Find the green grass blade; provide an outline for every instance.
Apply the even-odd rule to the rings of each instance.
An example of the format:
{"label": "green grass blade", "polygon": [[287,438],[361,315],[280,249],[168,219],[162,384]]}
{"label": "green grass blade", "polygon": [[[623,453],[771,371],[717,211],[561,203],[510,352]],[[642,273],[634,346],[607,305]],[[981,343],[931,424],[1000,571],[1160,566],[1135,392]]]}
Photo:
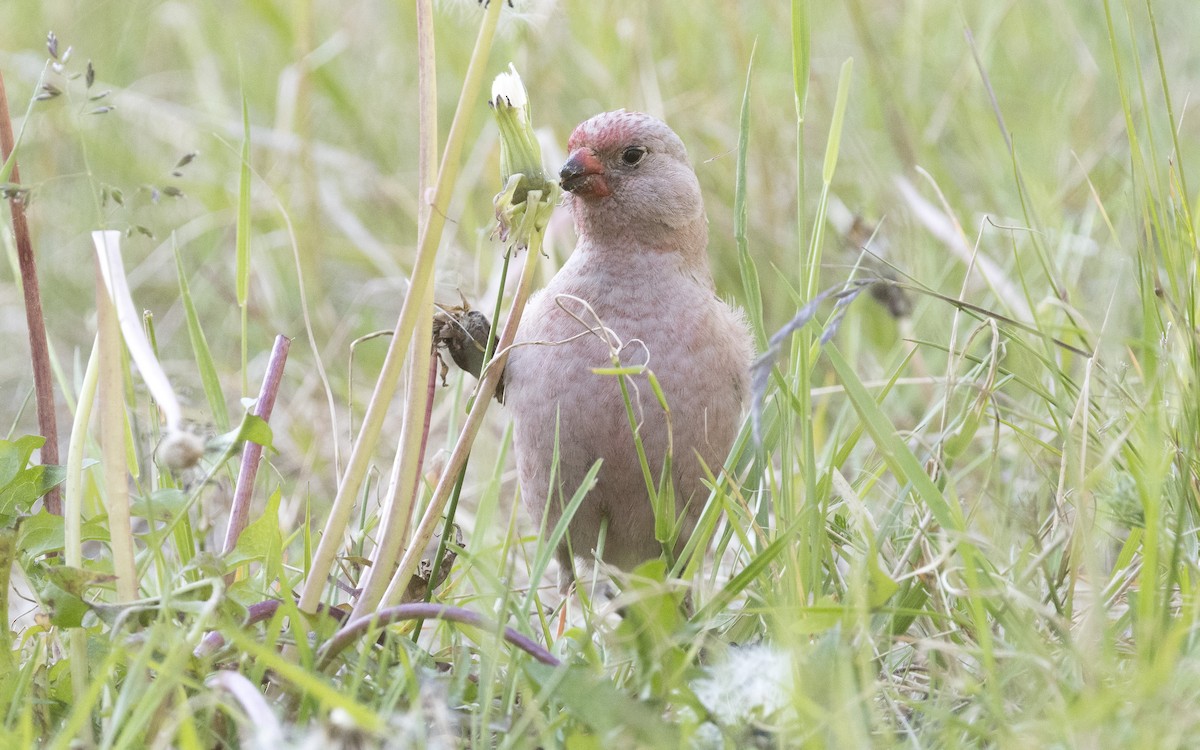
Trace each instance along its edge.
{"label": "green grass blade", "polygon": [[829,185],[832,181],[840,149],[840,142],[853,70],[853,58],[847,58],[841,67],[836,98],[825,155],[822,176],[823,183]]}
{"label": "green grass blade", "polygon": [[243,89],[242,96],[242,115],[243,137],[240,155],[239,186],[236,231],[236,292],[241,318],[242,392],[248,393],[248,317],[250,234],[250,213],[251,181],[250,158],[251,137],[246,96]]}
{"label": "green grass blade", "polygon": [[[544,542],[539,545],[534,561],[530,568],[530,580],[536,583],[540,580],[549,563],[551,557],[565,538],[570,521],[574,516],[594,483],[602,462],[598,459],[590,469],[566,506],[558,522]],[[536,591],[538,586],[534,585],[531,588],[531,597]]]}
{"label": "green grass blade", "polygon": [[745,307],[760,351],[766,350],[767,338],[763,320],[762,298],[758,270],[748,245],[747,194],[747,161],[750,133],[750,102],[751,78],[757,44],[751,51],[750,61],[747,67],[746,80],[740,113],[734,203],[734,234],[738,252],[738,262],[745,298]]}
{"label": "green grass blade", "polygon": [[203,388],[218,429],[223,432],[229,430],[229,418],[224,395],[221,387],[217,369],[199,319],[184,270],[182,258],[178,247],[173,244],[180,294],[184,309],[188,332]]}
{"label": "green grass blade", "polygon": [[938,522],[945,529],[962,532],[965,526],[962,510],[954,498],[945,496],[934,483],[920,462],[900,437],[896,429],[864,386],[858,376],[833,344],[828,344],[825,351],[847,395],[883,458],[898,478],[912,485],[915,493],[931,511]]}

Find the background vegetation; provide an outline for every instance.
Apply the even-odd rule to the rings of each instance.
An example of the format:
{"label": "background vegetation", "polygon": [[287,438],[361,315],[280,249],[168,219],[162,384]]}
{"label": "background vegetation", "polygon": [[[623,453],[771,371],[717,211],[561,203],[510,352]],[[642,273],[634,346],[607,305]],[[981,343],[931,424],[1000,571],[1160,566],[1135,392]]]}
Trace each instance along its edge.
{"label": "background vegetation", "polygon": [[[235,470],[216,454],[176,479],[153,464],[159,418],[134,370],[125,397],[141,605],[116,604],[100,467],[84,469],[84,574],[60,566],[64,529],[16,485],[25,454],[5,446],[0,518],[17,531],[8,614],[0,666],[0,745],[214,747],[234,745],[501,746],[1195,746],[1200,730],[1197,437],[1200,433],[1196,297],[1197,129],[1189,98],[1200,82],[1200,5],[1188,0],[776,3],[517,2],[504,8],[486,79],[514,62],[524,77],[552,167],[575,123],[606,108],[643,109],[664,117],[687,143],[709,205],[712,262],[720,293],[752,309],[761,345],[819,291],[885,273],[900,281],[912,310],[900,317],[865,296],[842,308],[829,301],[783,346],[765,398],[762,448],[744,441],[736,481],[721,482],[710,507],[724,510],[707,563],[671,572],[653,564],[622,583],[623,620],[586,596],[561,638],[550,621],[557,595],[540,585],[545,549],[516,499],[506,414],[494,408],[475,447],[456,516],[466,544],[437,599],[481,616],[482,627],[411,621],[359,640],[326,665],[315,654],[334,628],[318,622],[309,636],[287,604],[302,583],[387,345],[385,337],[353,342],[396,321],[416,252],[419,205],[416,21],[412,3],[251,0],[243,3],[0,3],[0,61],[14,118],[56,374],[64,449],[96,328],[92,229],[121,229],[133,299],[151,313],[157,351],[199,433],[225,433],[254,395],[276,333],[295,338],[271,422],[273,448],[255,486],[255,533],[231,556],[219,557]],[[498,136],[485,106],[472,117],[436,266],[436,299],[492,309],[504,251],[492,238]],[[14,247],[7,230],[0,284],[0,420],[10,440],[37,432]],[[442,3],[435,14],[438,122],[444,143],[484,12],[473,3]],[[393,449],[379,448],[324,600],[344,604],[374,549]],[[426,469],[435,469],[456,438],[474,379],[453,374],[436,394]],[[242,185],[243,99],[250,129],[249,302],[242,324],[235,263]],[[499,637],[498,622],[543,644],[568,667],[543,664]],[[573,243],[562,211],[549,233],[543,278],[559,265]],[[263,624],[245,625],[246,608],[273,597],[286,603]],[[382,446],[397,445],[400,404],[385,424]],[[194,654],[207,631],[220,632],[229,645]],[[816,339],[831,316],[845,317],[823,349]],[[221,397],[206,392],[202,370],[213,362]],[[681,578],[693,591],[694,614],[680,612]],[[59,69],[48,66],[47,31],[57,35]],[[210,354],[189,333],[188,298]],[[845,119],[834,118],[841,81]]]}

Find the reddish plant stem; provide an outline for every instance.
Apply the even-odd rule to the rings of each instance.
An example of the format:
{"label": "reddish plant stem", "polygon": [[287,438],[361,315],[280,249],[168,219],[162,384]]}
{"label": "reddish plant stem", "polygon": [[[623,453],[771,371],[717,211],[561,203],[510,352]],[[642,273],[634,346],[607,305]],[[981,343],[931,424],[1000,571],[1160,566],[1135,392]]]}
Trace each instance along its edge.
{"label": "reddish plant stem", "polygon": [[[424,467],[424,462],[431,428],[434,397],[436,390],[436,384],[438,372],[439,359],[435,352],[431,358],[428,377],[427,392],[427,401],[425,407],[423,430],[421,440],[421,447],[417,454],[417,470],[416,474],[417,480],[414,485],[414,496],[413,501],[415,506],[416,494],[420,492],[422,474]],[[408,530],[406,523],[405,534]]]}
{"label": "reddish plant stem", "polygon": [[[477,613],[463,608],[440,604],[422,603],[408,603],[384,609],[374,614],[345,623],[346,612],[320,604],[317,612],[329,614],[344,625],[325,646],[322,662],[325,666],[357,638],[369,631],[407,620],[439,619],[486,629],[496,629],[496,624]],[[544,647],[510,627],[504,627],[503,638],[541,663],[556,667],[562,663]],[[282,601],[271,599],[250,606],[242,626],[247,627],[275,616]],[[211,655],[225,645],[225,639],[218,630],[207,633],[193,653],[198,658]]]}
{"label": "reddish plant stem", "polygon": [[[58,440],[52,377],[45,324],[36,270],[36,262],[25,214],[23,198],[17,193],[9,199],[9,203],[23,289],[35,390],[39,429],[45,440],[40,452],[42,465],[57,465],[59,461]],[[7,162],[15,147],[12,126],[2,73],[0,73],[0,163]],[[50,513],[61,515],[60,490],[56,487],[44,496],[45,506]],[[21,182],[15,160],[8,182],[14,186]]]}
{"label": "reddish plant stem", "polygon": [[[269,599],[249,606],[241,627],[245,628],[273,617],[283,603],[278,599]],[[226,642],[222,634],[216,630],[206,633],[193,653],[196,658],[200,658],[211,655],[223,647]],[[348,616],[347,612],[321,604],[318,607],[318,614],[327,614],[342,624]]]}
{"label": "reddish plant stem", "polygon": [[[253,488],[259,463],[263,452],[263,446],[248,441],[243,450],[231,510],[230,519],[223,547],[223,555],[233,551],[240,535],[247,524]],[[283,335],[278,335],[274,344],[257,401],[251,410],[252,414],[268,422],[272,413],[290,347],[291,340]]]}
{"label": "reddish plant stem", "polygon": [[[422,603],[408,603],[389,607],[345,624],[326,644],[321,659],[322,667],[326,666],[343,650],[365,633],[397,622],[409,620],[439,619],[496,631],[497,625],[476,612],[462,608],[442,604]],[[559,666],[560,661],[544,647],[510,627],[504,627],[502,633],[504,639],[540,662],[552,666]]]}

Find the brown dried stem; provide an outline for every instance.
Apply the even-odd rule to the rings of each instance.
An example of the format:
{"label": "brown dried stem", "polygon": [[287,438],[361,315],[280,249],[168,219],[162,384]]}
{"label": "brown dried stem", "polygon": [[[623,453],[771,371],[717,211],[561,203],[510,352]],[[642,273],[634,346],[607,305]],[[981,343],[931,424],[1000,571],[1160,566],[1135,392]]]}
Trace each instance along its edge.
{"label": "brown dried stem", "polygon": [[[36,262],[25,214],[23,197],[14,191],[9,198],[9,202],[24,297],[34,382],[39,429],[46,441],[41,449],[41,460],[44,465],[59,464],[58,438],[52,377],[45,324],[37,277]],[[16,147],[2,73],[0,73],[0,163],[6,163]],[[61,515],[60,491],[56,486],[44,498],[46,509],[56,515]],[[21,183],[15,159],[8,182],[13,186]]]}

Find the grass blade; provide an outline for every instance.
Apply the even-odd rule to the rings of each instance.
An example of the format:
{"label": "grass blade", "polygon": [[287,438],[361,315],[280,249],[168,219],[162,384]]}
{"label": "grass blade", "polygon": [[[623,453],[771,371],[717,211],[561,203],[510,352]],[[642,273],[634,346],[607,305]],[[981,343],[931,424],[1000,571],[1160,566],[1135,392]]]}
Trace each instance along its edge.
{"label": "grass blade", "polygon": [[182,258],[178,247],[174,245],[178,284],[186,318],[188,332],[202,385],[216,424],[220,431],[225,432],[229,430],[230,424],[225,398],[220,383],[217,368],[199,319],[184,269]]}

